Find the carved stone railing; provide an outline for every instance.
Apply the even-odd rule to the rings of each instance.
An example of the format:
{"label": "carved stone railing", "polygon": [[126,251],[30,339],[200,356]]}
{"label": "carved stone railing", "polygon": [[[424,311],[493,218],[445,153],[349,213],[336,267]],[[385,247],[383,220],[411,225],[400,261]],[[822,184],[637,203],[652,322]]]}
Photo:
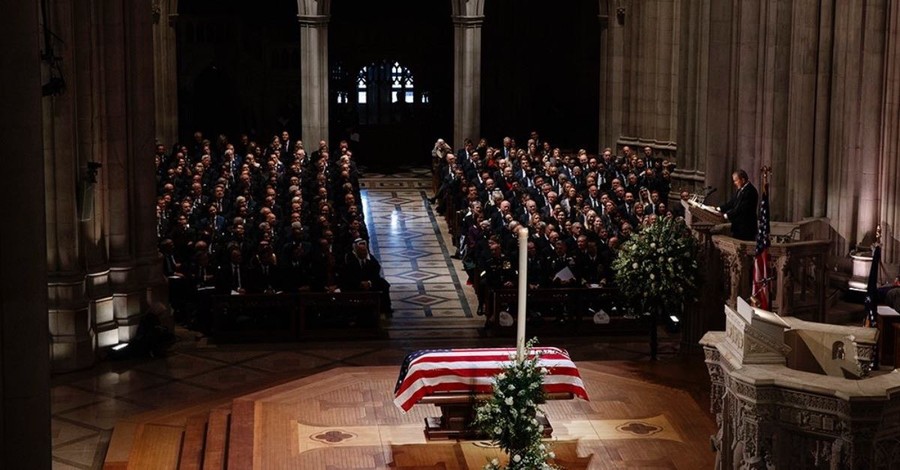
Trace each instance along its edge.
{"label": "carved stone railing", "polygon": [[[774,278],[770,286],[771,310],[782,316],[799,316],[804,315],[815,321],[825,322],[825,297],[828,280],[826,270],[826,264],[830,242],[826,240],[812,240],[785,243],[777,242],[772,243],[769,249]],[[738,297],[750,298],[752,294],[753,265],[755,256],[755,242],[738,240],[724,235],[713,235],[712,241],[722,260],[724,275],[722,280],[726,303],[733,308]]]}
{"label": "carved stone railing", "polygon": [[[834,469],[885,469],[900,468],[900,372],[896,371],[859,379],[843,377],[843,370],[854,369],[864,375],[867,371],[876,334],[873,329],[853,328],[839,331],[833,326],[779,318],[771,313],[751,308],[740,299],[737,311],[726,306],[727,331],[708,332],[701,341],[711,381],[711,410],[716,416],[718,431],[711,439],[717,458],[716,468],[766,469],[799,468]],[[805,350],[812,351],[819,361],[834,363],[823,368],[836,375],[818,374],[787,367],[798,362],[794,355]],[[782,340],[795,332],[793,347],[787,347]],[[835,340],[828,354],[816,349]]]}

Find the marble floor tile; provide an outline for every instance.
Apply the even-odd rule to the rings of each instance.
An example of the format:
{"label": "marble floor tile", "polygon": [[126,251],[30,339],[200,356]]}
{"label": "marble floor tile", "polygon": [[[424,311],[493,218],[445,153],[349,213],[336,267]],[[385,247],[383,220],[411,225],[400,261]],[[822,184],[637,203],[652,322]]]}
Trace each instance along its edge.
{"label": "marble floor tile", "polygon": [[247,367],[239,366],[227,366],[227,367],[213,370],[209,372],[188,378],[184,379],[184,383],[203,387],[208,389],[225,390],[233,388],[244,387],[256,383],[264,383],[268,374],[259,372]]}
{"label": "marble floor tile", "polygon": [[[150,407],[140,405],[127,402],[120,399],[107,398],[92,404],[83,406],[57,415],[59,417],[85,425],[100,429],[111,430],[117,421],[124,418],[150,409]],[[139,391],[140,396],[145,397],[148,392],[146,391]],[[160,405],[151,401],[149,403],[154,407]],[[146,398],[141,401],[149,402]]]}
{"label": "marble floor tile", "polygon": [[53,448],[54,468],[81,468],[90,469],[95,468],[96,464],[102,462],[101,450],[108,439],[108,433],[98,433],[92,436]]}
{"label": "marble floor tile", "polygon": [[197,356],[206,359],[222,362],[228,364],[237,364],[245,362],[251,359],[269,354],[269,351],[261,351],[257,350],[251,351],[231,351],[227,350],[223,351],[217,350],[213,348],[191,351],[190,355]]}
{"label": "marble floor tile", "polygon": [[87,390],[109,394],[116,396],[121,396],[164,383],[170,380],[168,377],[156,375],[138,370],[127,370],[118,372],[110,371],[102,373],[92,378],[72,383],[72,385]]}
{"label": "marble floor tile", "polygon": [[104,398],[95,394],[97,392],[105,392],[105,390],[95,390],[92,392],[66,385],[60,385],[51,388],[50,392],[51,398],[51,413],[56,414],[60,413],[89,404],[97,402]]}
{"label": "marble floor tile", "polygon": [[299,372],[307,371],[319,368],[336,362],[337,358],[331,360],[315,355],[286,351],[275,353],[245,362],[242,366],[272,373]]}
{"label": "marble floor tile", "polygon": [[212,387],[203,386],[182,382],[177,382],[173,381],[160,386],[139,391],[122,397],[133,403],[149,408],[163,407],[183,404],[201,400],[210,396],[216,390]]}
{"label": "marble floor tile", "polygon": [[72,465],[68,463],[64,463],[58,460],[53,460],[51,469],[56,470],[79,470],[90,469],[90,466],[80,466]]}
{"label": "marble floor tile", "polygon": [[160,376],[178,378],[183,378],[200,374],[223,366],[222,362],[205,359],[199,357],[191,356],[182,357],[176,354],[137,366],[138,370],[144,371],[156,374]]}
{"label": "marble floor tile", "polygon": [[51,438],[52,446],[56,447],[92,436],[99,434],[99,431],[55,418],[51,420]]}

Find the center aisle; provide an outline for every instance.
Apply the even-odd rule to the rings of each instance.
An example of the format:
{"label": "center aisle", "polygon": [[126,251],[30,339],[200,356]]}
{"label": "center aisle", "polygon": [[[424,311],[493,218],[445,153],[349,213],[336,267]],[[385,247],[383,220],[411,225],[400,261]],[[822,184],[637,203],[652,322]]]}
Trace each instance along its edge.
{"label": "center aisle", "polygon": [[476,302],[473,289],[465,285],[466,275],[461,269],[460,262],[451,258],[453,248],[444,219],[435,214],[426,200],[426,187],[430,184],[429,180],[415,177],[407,178],[392,176],[369,177],[362,181],[362,201],[372,251],[382,264],[385,277],[391,285],[391,294],[394,317],[387,321],[386,328],[391,339],[460,338],[473,338],[479,335],[478,328],[483,326],[483,318],[474,315]]}

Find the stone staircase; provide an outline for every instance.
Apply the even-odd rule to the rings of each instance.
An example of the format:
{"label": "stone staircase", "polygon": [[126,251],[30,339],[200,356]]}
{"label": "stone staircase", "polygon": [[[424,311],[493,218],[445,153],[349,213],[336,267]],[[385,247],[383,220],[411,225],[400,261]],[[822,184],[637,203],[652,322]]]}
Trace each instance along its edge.
{"label": "stone staircase", "polygon": [[111,438],[103,468],[105,470],[139,470],[146,469],[211,470],[244,469],[252,467],[253,425],[254,402],[239,398],[253,391],[260,390],[281,384],[284,380],[251,390],[244,389],[201,402],[174,409],[155,410],[117,422]]}

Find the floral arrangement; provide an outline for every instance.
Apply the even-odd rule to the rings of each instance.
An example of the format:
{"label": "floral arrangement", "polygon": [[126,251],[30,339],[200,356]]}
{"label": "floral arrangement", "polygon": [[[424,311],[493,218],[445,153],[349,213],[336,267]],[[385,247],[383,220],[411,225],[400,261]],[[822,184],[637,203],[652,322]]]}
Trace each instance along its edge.
{"label": "floral arrangement", "polygon": [[644,228],[623,245],[613,263],[616,283],[624,296],[650,309],[660,308],[670,311],[679,311],[685,300],[693,297],[697,288],[696,279],[698,270],[697,259],[698,248],[697,243],[683,219],[661,218],[654,223]]}
{"label": "floral arrangement", "polygon": [[514,360],[495,377],[492,397],[476,410],[475,425],[489,436],[509,457],[508,465],[504,467],[497,458],[485,465],[484,470],[498,470],[504,468],[511,470],[550,470],[560,468],[546,461],[555,458],[555,454],[541,441],[544,428],[537,419],[539,413],[543,415],[537,404],[544,401],[543,377],[548,373],[547,369],[536,366],[540,355],[531,348],[535,340],[530,340],[526,347],[526,357],[520,361]]}

